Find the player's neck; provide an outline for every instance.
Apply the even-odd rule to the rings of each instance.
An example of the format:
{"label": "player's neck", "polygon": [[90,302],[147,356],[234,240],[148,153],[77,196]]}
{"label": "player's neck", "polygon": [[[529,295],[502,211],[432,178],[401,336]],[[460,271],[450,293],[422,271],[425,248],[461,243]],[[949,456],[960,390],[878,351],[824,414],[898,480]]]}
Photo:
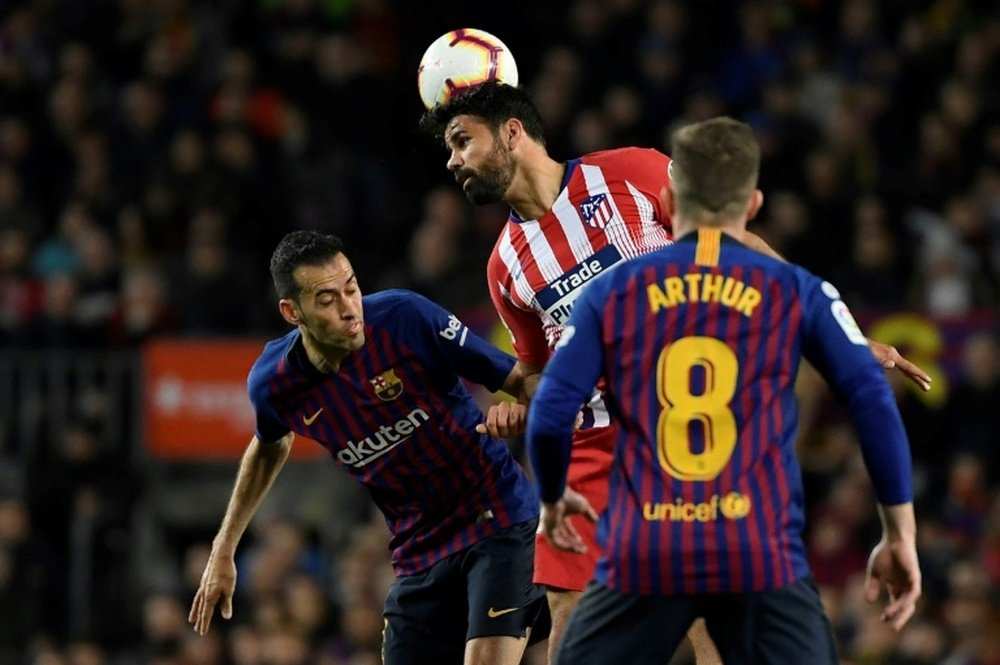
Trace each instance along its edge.
{"label": "player's neck", "polygon": [[327,348],[320,346],[310,334],[306,330],[302,330],[302,342],[309,362],[319,371],[323,373],[333,373],[339,370],[342,362],[351,351],[345,349]]}
{"label": "player's neck", "polygon": [[521,219],[529,220],[537,219],[546,213],[553,205],[561,190],[567,164],[552,160],[542,148],[539,154],[530,159],[522,159],[518,169],[505,197],[507,203]]}
{"label": "player's neck", "polygon": [[696,231],[700,228],[716,229],[742,242],[746,231],[746,218],[727,218],[715,217],[711,222],[701,219],[689,219],[676,213],[672,221],[675,239]]}

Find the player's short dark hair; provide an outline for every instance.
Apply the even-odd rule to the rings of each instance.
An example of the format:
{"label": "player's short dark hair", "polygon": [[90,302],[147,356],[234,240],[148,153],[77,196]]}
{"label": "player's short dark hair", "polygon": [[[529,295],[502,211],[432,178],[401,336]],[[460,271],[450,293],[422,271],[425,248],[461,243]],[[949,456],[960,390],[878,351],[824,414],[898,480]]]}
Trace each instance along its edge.
{"label": "player's short dark hair", "polygon": [[279,243],[272,255],[270,262],[270,270],[275,289],[279,298],[297,300],[301,290],[293,275],[294,271],[301,266],[323,266],[344,252],[344,244],[337,236],[306,230],[299,230],[288,233]]}
{"label": "player's short dark hair", "polygon": [[719,117],[682,127],[674,132],[671,142],[671,185],[678,209],[684,214],[696,217],[723,213],[731,206],[744,205],[757,185],[760,167],[760,147],[752,129],[748,125],[728,117]]}
{"label": "player's short dark hair", "polygon": [[522,89],[491,80],[472,87],[453,97],[444,104],[440,104],[425,112],[420,121],[420,129],[436,138],[442,138],[448,123],[455,117],[461,115],[470,115],[480,118],[496,132],[505,121],[512,118],[518,119],[524,127],[526,134],[544,146],[543,126],[540,113],[528,94]]}

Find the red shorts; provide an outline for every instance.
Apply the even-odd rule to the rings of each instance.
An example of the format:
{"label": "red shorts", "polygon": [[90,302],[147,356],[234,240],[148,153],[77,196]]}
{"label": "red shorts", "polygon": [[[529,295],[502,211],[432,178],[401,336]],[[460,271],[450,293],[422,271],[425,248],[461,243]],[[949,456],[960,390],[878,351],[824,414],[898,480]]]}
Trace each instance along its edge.
{"label": "red shorts", "polygon": [[[555,549],[541,532],[536,535],[534,583],[567,590],[582,591],[593,576],[601,553],[596,542],[596,524],[581,516],[574,516],[569,518],[587,546],[587,552],[583,554]],[[608,480],[613,459],[614,427],[604,427],[578,431],[574,437],[568,476],[568,485],[587,498],[597,513],[601,514],[607,506],[609,493]]]}

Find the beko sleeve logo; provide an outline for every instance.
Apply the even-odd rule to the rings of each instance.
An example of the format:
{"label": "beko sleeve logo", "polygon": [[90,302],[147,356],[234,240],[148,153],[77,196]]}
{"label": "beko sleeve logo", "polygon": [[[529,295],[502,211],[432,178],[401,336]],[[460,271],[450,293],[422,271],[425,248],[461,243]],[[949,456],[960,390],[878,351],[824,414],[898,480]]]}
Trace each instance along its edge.
{"label": "beko sleeve logo", "polygon": [[447,327],[439,332],[439,335],[445,339],[451,341],[458,339],[459,346],[463,346],[469,329],[454,315],[450,315],[448,321]]}

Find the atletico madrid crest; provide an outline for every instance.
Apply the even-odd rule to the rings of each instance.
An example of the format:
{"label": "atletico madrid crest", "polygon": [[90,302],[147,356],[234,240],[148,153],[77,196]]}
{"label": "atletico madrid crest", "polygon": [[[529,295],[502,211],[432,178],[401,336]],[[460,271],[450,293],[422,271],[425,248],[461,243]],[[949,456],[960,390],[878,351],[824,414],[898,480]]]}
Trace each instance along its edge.
{"label": "atletico madrid crest", "polygon": [[597,229],[604,229],[611,220],[613,216],[611,202],[606,194],[600,193],[589,197],[578,206],[582,219],[587,225]]}
{"label": "atletico madrid crest", "polygon": [[383,401],[391,401],[396,399],[403,393],[403,383],[395,374],[394,369],[390,369],[370,379],[369,380],[375,391],[376,396]]}

